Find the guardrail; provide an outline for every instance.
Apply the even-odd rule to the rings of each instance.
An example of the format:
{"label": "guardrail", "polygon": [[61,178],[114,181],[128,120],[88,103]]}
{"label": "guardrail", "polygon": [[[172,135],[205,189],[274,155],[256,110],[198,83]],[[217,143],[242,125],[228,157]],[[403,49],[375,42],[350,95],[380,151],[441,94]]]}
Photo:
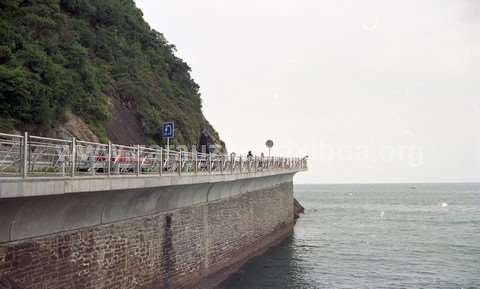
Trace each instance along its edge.
{"label": "guardrail", "polygon": [[161,148],[152,148],[141,146],[128,146],[109,143],[105,144],[83,141],[73,138],[69,140],[32,136],[27,133],[23,135],[17,135],[0,133],[0,177],[29,177],[50,176],[66,177],[89,176],[133,175],[182,175],[252,173],[250,172],[296,169],[307,169],[307,158],[263,157],[246,157],[233,155],[207,154],[194,152],[169,150]]}

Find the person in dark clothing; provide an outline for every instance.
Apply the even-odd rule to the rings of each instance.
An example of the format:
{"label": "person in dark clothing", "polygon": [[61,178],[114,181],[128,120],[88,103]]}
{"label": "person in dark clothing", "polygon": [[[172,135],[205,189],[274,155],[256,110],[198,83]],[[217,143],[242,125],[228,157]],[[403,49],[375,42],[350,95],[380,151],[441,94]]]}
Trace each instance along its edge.
{"label": "person in dark clothing", "polygon": [[210,147],[209,138],[207,135],[205,130],[202,130],[202,131],[200,134],[197,149],[198,152],[203,153],[209,154],[210,152]]}

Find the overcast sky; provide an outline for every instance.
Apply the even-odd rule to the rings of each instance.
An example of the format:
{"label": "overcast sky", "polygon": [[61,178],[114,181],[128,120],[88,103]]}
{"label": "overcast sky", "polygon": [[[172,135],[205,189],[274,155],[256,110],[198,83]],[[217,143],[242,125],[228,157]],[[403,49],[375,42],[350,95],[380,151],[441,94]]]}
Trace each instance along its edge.
{"label": "overcast sky", "polygon": [[192,67],[192,75],[201,88],[204,113],[226,142],[229,150],[245,154],[249,150],[268,153],[264,143],[270,137],[275,143],[272,155],[310,155],[310,171],[296,175],[296,183],[417,182],[480,181],[480,2],[475,0],[261,0],[232,1],[228,0],[136,0],[152,28],[161,32],[177,47],[177,54]]}

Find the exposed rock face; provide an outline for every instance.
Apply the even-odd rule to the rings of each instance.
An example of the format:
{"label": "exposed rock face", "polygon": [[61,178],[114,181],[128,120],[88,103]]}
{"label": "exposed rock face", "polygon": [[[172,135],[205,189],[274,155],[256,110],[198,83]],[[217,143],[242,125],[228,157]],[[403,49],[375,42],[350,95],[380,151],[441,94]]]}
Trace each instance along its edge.
{"label": "exposed rock face", "polygon": [[296,221],[300,216],[300,215],[304,213],[304,207],[299,203],[297,199],[294,198],[294,216]]}
{"label": "exposed rock face", "polygon": [[125,103],[114,97],[110,97],[108,101],[108,106],[112,116],[110,120],[107,122],[105,127],[107,132],[107,136],[111,142],[118,144],[130,145],[145,144],[146,140],[143,130],[143,125],[140,120],[136,117],[137,113],[133,103]]}
{"label": "exposed rock face", "polygon": [[56,130],[58,134],[57,137],[60,138],[74,137],[78,139],[88,141],[95,142],[99,142],[99,138],[92,132],[88,125],[84,122],[82,118],[72,113],[67,113],[67,120],[64,125],[61,126]]}

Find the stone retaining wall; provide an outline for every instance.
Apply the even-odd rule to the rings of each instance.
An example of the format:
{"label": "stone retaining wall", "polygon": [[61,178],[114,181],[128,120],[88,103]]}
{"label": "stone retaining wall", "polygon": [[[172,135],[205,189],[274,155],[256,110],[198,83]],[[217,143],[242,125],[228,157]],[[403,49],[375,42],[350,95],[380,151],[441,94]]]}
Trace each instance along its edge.
{"label": "stone retaining wall", "polygon": [[207,277],[245,260],[271,244],[288,235],[292,231],[294,220],[293,203],[293,186],[290,177],[290,181],[257,190],[236,194],[232,194],[228,197],[174,209],[82,228],[11,242],[0,243],[0,288],[43,289],[94,289],[177,288],[191,288]]}

